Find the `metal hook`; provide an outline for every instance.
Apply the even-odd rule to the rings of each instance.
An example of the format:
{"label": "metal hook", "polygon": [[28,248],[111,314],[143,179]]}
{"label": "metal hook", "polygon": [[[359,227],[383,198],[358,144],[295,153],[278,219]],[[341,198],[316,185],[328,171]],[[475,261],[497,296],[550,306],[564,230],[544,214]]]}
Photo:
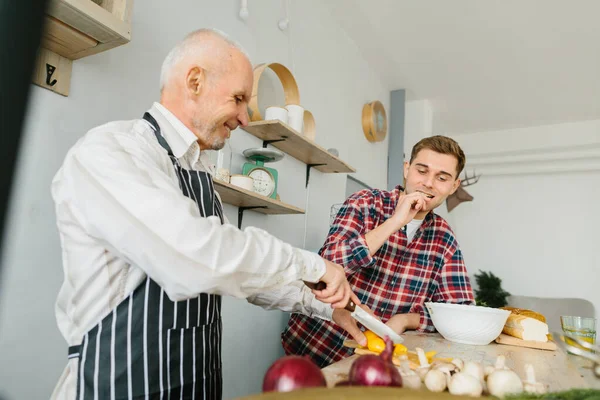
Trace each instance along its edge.
{"label": "metal hook", "polygon": [[52,76],[56,69],[56,67],[47,63],[46,64],[46,74],[47,72],[46,80],[46,84],[50,86],[54,86],[57,82],[57,80],[55,79],[51,81]]}

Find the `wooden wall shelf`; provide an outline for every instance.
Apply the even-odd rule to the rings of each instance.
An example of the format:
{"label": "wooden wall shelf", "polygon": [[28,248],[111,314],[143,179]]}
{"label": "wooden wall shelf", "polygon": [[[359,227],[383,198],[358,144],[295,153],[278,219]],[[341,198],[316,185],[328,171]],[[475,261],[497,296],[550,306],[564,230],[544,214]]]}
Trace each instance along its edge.
{"label": "wooden wall shelf", "polygon": [[243,213],[246,210],[252,210],[260,213],[273,215],[290,214],[304,214],[305,210],[258,194],[254,192],[243,189],[229,183],[214,179],[215,188],[219,194],[223,203],[229,204],[238,207],[238,228],[241,228]]}
{"label": "wooden wall shelf", "polygon": [[131,15],[133,0],[50,0],[48,7],[38,60],[32,83],[68,97],[69,92],[72,61],[108,50],[127,43],[131,40]]}
{"label": "wooden wall shelf", "polygon": [[322,147],[298,133],[294,129],[278,120],[272,120],[270,121],[262,121],[252,122],[247,126],[242,129],[260,139],[264,141],[263,145],[270,144],[306,164],[324,173],[348,173],[357,172],[354,168],[329,152]]}

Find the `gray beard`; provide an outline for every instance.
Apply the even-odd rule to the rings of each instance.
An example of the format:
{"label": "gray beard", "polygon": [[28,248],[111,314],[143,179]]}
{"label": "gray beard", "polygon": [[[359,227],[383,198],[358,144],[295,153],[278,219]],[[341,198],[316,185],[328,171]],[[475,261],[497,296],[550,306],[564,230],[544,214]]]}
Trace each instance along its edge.
{"label": "gray beard", "polygon": [[205,150],[219,150],[223,148],[225,144],[225,140],[215,137],[215,134],[217,129],[217,125],[213,124],[207,128],[203,123],[194,120],[193,125],[197,130],[199,132],[203,132],[200,134],[200,138],[205,144],[208,148]]}

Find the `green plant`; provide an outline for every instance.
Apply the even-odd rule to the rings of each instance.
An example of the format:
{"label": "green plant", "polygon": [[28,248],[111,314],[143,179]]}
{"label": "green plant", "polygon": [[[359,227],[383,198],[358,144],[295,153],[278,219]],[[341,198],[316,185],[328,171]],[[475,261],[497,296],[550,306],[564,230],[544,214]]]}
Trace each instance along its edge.
{"label": "green plant", "polygon": [[476,304],[479,305],[496,308],[502,307],[507,305],[507,298],[511,294],[503,289],[501,285],[502,281],[501,279],[490,272],[486,272],[479,270],[481,272],[474,275],[478,288],[475,290]]}
{"label": "green plant", "polygon": [[504,399],[513,400],[600,400],[600,390],[588,389],[572,389],[567,391],[557,392],[553,392],[540,395],[524,393],[516,395],[509,395]]}

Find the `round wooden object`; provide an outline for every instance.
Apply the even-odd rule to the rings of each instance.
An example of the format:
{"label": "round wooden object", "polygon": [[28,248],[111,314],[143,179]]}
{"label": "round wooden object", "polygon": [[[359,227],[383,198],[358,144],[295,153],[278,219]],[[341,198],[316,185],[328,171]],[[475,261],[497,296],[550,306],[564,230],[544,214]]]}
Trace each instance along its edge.
{"label": "round wooden object", "polygon": [[306,110],[304,111],[303,128],[303,133],[305,137],[313,141],[315,140],[315,133],[316,135],[315,126],[315,122],[313,114],[310,111]]}
{"label": "round wooden object", "polygon": [[272,63],[268,64],[264,63],[262,64],[258,64],[254,69],[254,79],[251,97],[248,108],[249,108],[250,121],[260,121],[263,119],[260,113],[258,103],[258,90],[260,77],[267,68],[272,69],[278,77],[283,87],[285,96],[285,105],[300,105],[300,98],[297,84],[292,74],[284,65],[277,63]]}
{"label": "round wooden object", "polygon": [[437,393],[429,391],[425,389],[419,390],[413,390],[401,388],[375,387],[336,387],[334,388],[313,388],[293,391],[286,393],[264,393],[241,398],[240,400],[313,400],[317,399],[332,400],[363,400],[367,399],[392,400],[464,400],[472,399],[471,397],[452,395],[448,392]]}
{"label": "round wooden object", "polygon": [[369,142],[379,142],[384,140],[387,133],[387,118],[385,109],[381,102],[377,101],[372,102],[364,105],[362,112],[362,121],[363,133]]}

